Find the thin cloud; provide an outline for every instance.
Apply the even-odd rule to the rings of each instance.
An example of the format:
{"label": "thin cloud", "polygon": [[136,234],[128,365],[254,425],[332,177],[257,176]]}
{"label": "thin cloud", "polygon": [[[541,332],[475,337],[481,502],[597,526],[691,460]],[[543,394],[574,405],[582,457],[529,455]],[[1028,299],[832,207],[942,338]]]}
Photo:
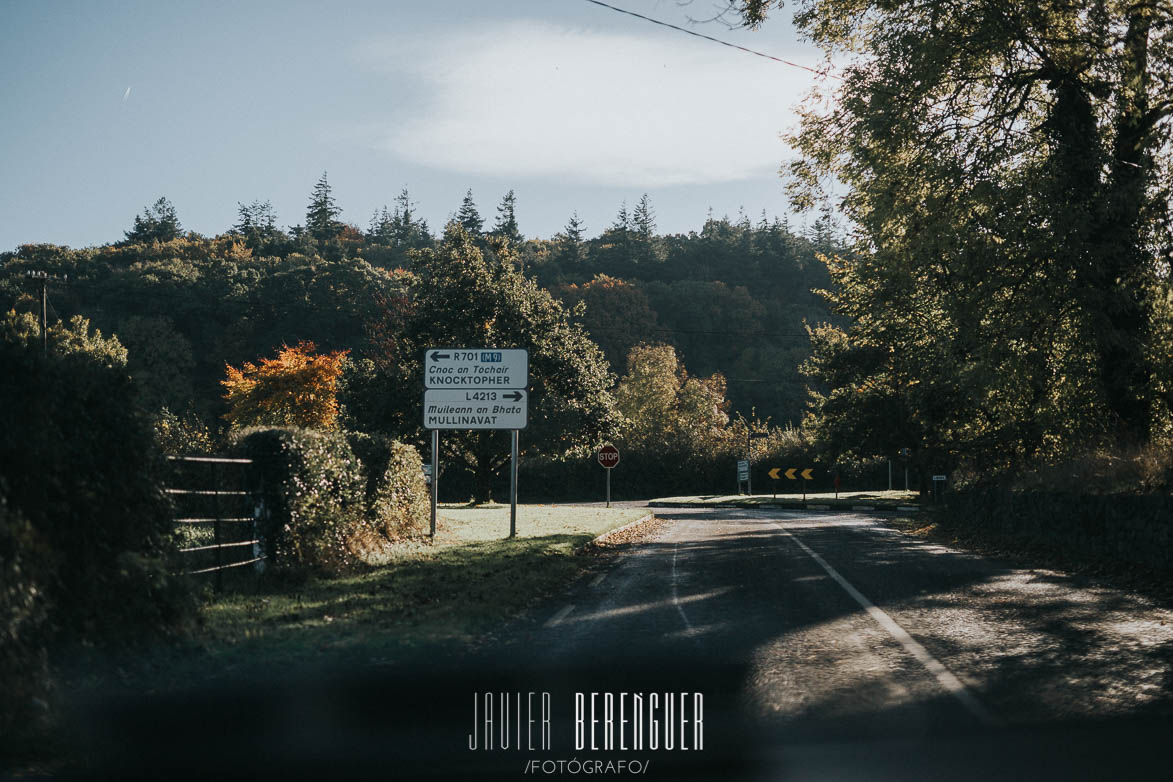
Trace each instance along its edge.
{"label": "thin cloud", "polygon": [[131,88],[129,85],[126,89],[122,98],[123,103],[127,102],[131,92]]}
{"label": "thin cloud", "polygon": [[579,183],[643,187],[735,181],[774,174],[787,151],[777,135],[794,122],[790,109],[811,85],[809,74],[692,41],[561,28],[538,22],[515,22],[473,32],[453,33],[424,45],[392,39],[371,41],[356,52],[360,62],[420,91],[416,105],[395,107],[394,125],[382,131],[374,143],[399,158],[440,169],[491,176],[558,178]]}

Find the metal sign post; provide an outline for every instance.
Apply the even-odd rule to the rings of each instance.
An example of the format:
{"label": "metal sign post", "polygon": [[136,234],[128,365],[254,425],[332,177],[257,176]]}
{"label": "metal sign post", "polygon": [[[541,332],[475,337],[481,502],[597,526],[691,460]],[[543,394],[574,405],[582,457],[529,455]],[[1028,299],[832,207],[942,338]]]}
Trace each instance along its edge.
{"label": "metal sign post", "polygon": [[[787,479],[792,480],[797,480],[800,474],[803,482],[803,501],[805,504],[806,496],[806,486],[808,481],[813,479],[813,468],[788,468],[783,472],[783,468],[779,467],[769,469],[768,474],[770,478],[776,481],[780,478],[780,474],[784,474]],[[838,491],[838,479],[836,476],[836,494]],[[774,491],[776,498],[776,484]]]}
{"label": "metal sign post", "polygon": [[514,429],[511,433],[511,467],[510,471],[511,477],[510,500],[511,505],[510,516],[510,538],[516,537],[517,486],[518,482],[518,468],[519,434],[518,430]]}
{"label": "metal sign post", "polygon": [[439,430],[432,430],[431,447],[430,524],[430,535],[434,539],[436,532],[439,466]]}
{"label": "metal sign post", "polygon": [[607,444],[600,447],[597,453],[597,459],[600,465],[605,469],[606,475],[606,507],[610,509],[611,497],[611,470],[620,462],[620,455],[618,450],[615,446]]}

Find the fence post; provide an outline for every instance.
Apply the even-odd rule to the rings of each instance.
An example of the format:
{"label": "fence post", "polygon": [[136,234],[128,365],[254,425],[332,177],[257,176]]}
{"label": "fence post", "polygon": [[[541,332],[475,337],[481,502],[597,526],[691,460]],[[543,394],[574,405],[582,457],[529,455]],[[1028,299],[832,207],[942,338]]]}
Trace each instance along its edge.
{"label": "fence post", "polygon": [[212,462],[213,474],[213,496],[214,518],[213,526],[217,568],[215,579],[216,592],[222,591],[223,585],[223,553],[220,547],[222,543],[221,532],[221,511],[220,504],[221,478],[222,474],[218,462]]}
{"label": "fence post", "polygon": [[251,464],[242,465],[246,476],[246,484],[254,500],[253,517],[251,528],[251,538],[260,542],[253,545],[253,555],[257,560],[253,570],[258,574],[264,572],[264,558],[267,554],[265,547],[266,543],[261,534],[261,525],[265,522],[267,511],[264,499],[264,488],[263,479],[258,475],[258,471],[251,470]]}

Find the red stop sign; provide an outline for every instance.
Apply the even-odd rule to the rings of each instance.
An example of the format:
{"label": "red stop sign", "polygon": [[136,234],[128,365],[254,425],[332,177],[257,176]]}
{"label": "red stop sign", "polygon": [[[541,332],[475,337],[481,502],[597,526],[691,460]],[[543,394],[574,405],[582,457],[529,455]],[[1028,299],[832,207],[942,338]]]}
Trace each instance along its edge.
{"label": "red stop sign", "polygon": [[620,460],[620,455],[618,449],[612,445],[604,445],[598,450],[597,455],[599,464],[605,468],[610,469],[616,467]]}

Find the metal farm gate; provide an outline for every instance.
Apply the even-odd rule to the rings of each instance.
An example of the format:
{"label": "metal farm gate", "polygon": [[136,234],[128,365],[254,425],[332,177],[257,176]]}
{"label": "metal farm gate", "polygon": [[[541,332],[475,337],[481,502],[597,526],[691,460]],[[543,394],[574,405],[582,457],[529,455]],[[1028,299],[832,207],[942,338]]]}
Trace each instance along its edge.
{"label": "metal farm gate", "polygon": [[167,456],[173,467],[170,487],[164,490],[173,499],[183,575],[214,574],[216,590],[222,589],[224,570],[252,565],[260,570],[266,557],[258,532],[258,521],[263,510],[261,502],[251,489],[250,478],[251,459],[196,456]]}

